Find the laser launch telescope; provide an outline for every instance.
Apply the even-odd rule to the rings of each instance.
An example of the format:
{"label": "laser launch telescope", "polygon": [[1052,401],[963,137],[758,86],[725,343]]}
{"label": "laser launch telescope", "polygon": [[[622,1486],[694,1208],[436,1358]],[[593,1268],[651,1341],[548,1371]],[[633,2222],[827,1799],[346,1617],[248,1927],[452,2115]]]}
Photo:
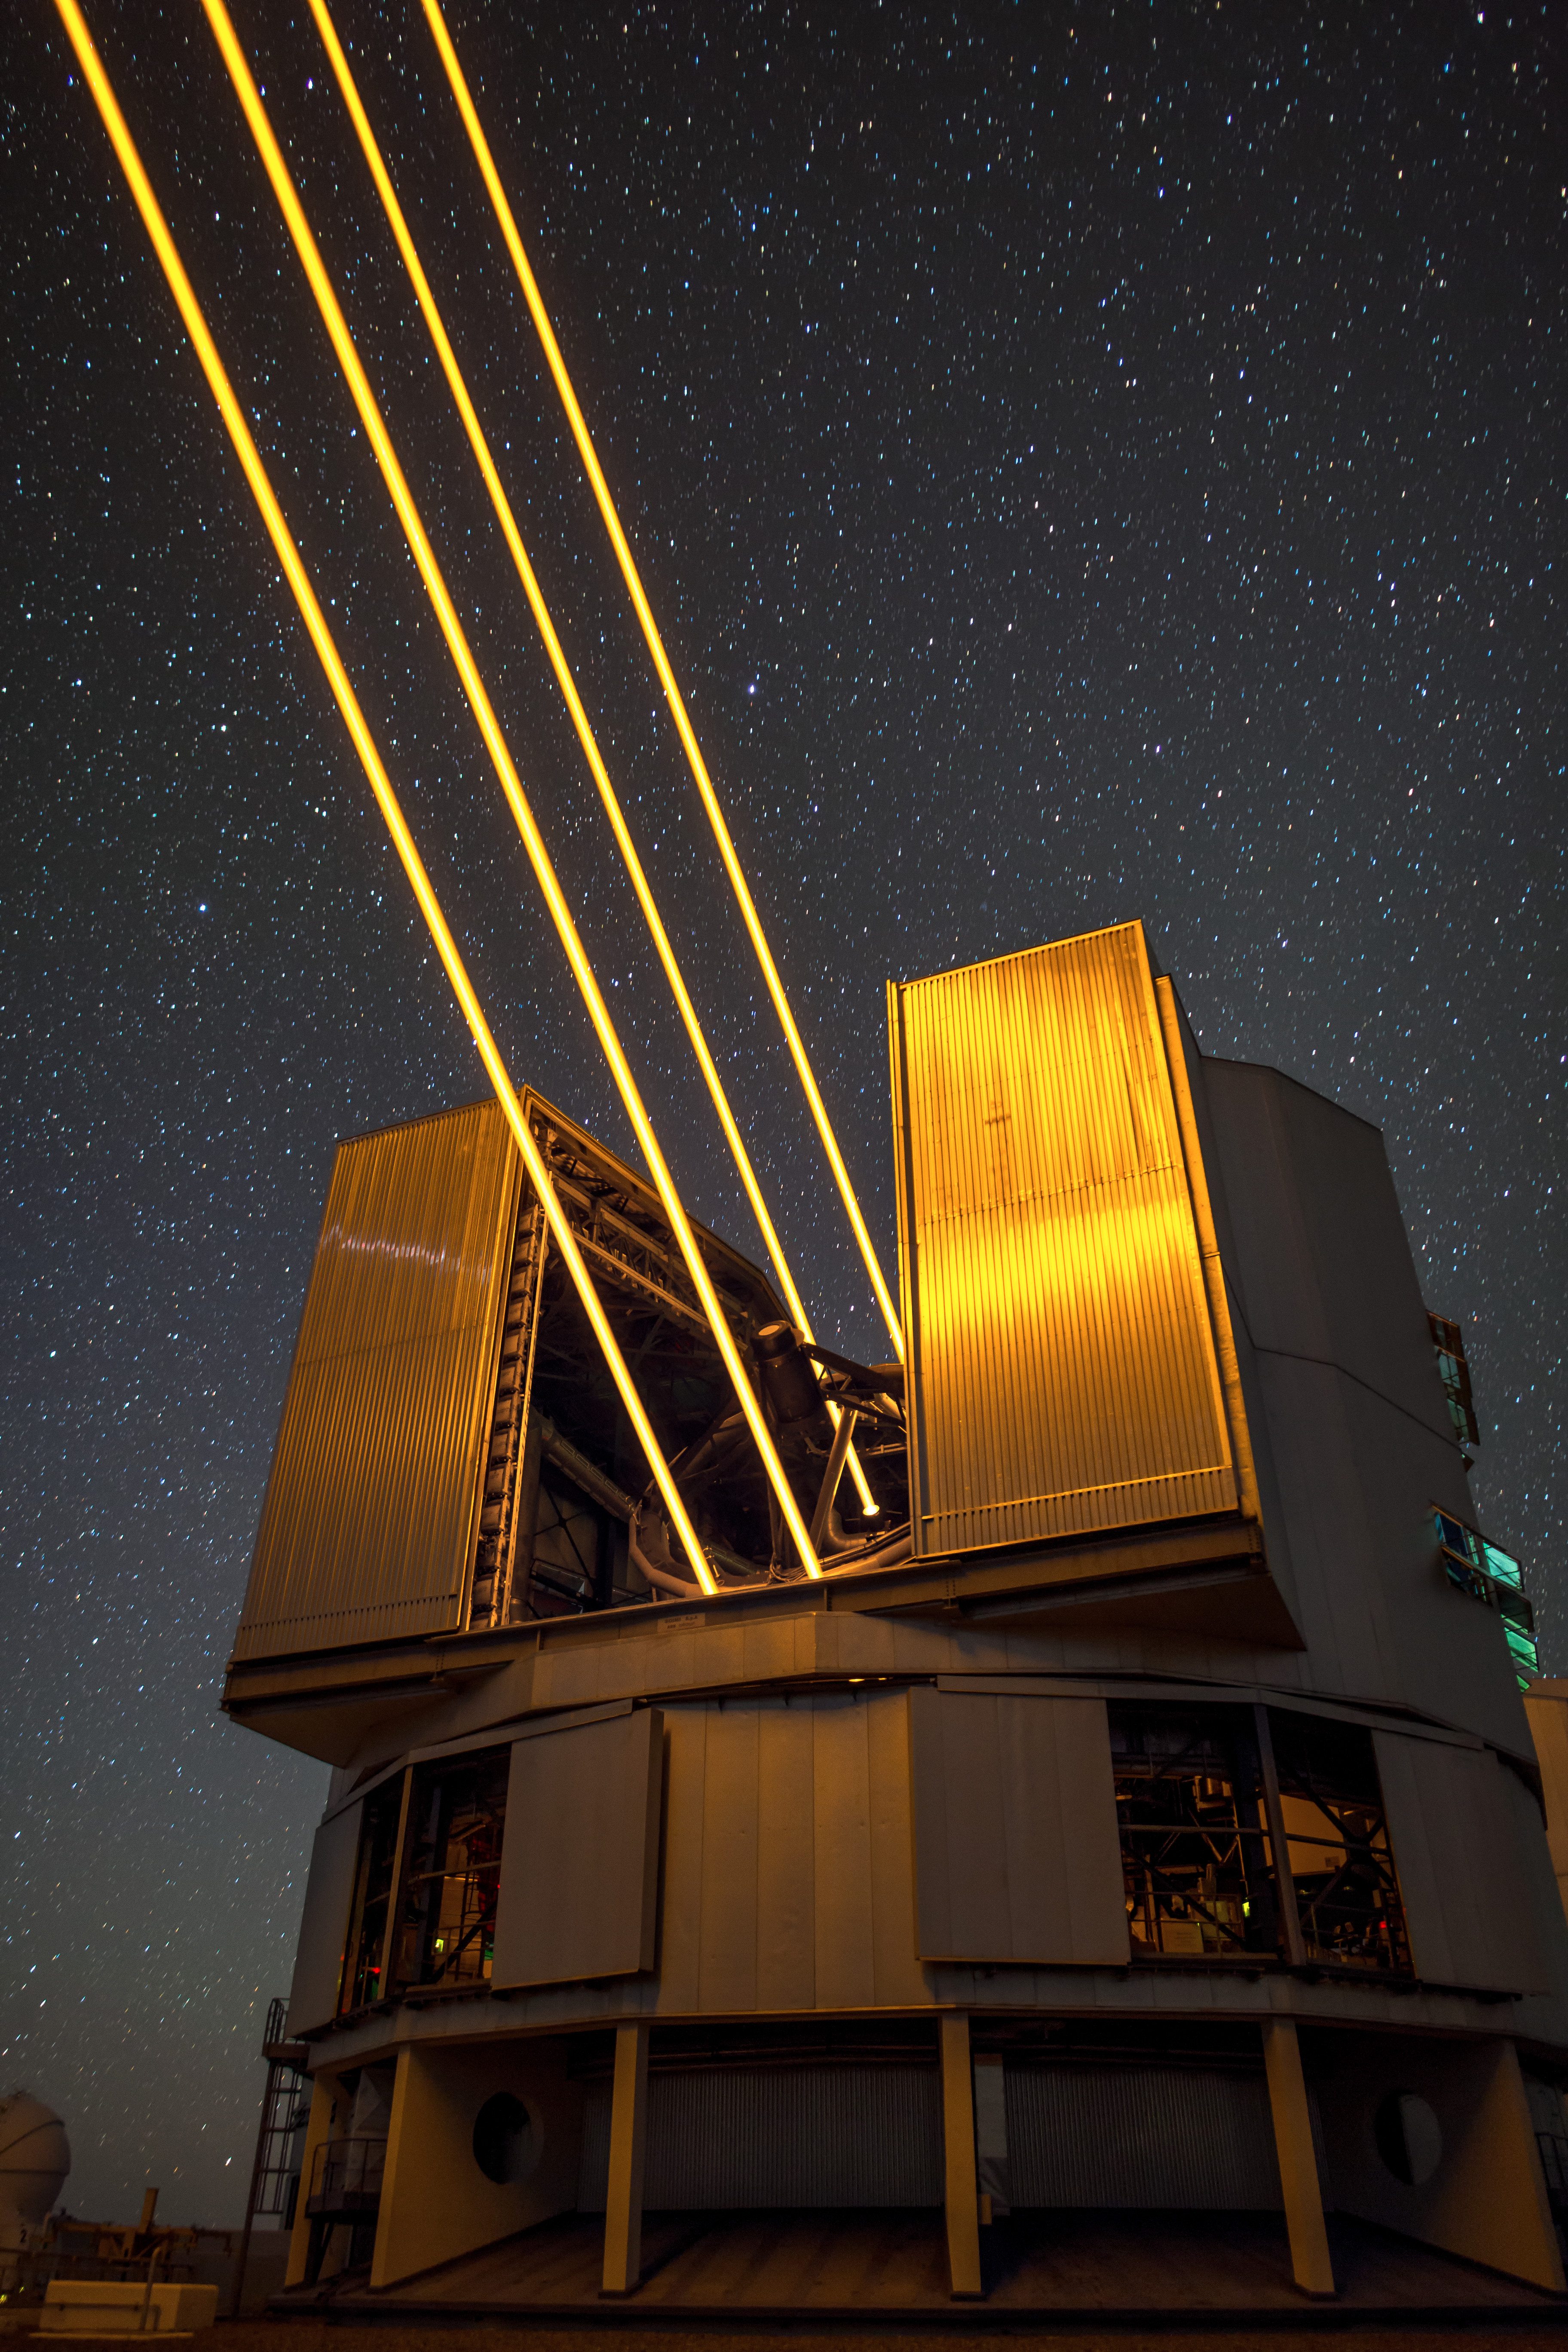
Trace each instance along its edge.
{"label": "laser launch telescope", "polygon": [[[548,2302],[550,2264],[574,2245],[595,2293],[637,2291],[645,2209],[710,2232],[747,2213],[928,2217],[944,2296],[985,2294],[992,2243],[1075,2208],[1278,2218],[1280,2277],[1327,2294],[1344,2231],[1372,2223],[1559,2292],[1568,1949],[1523,1687],[1552,1770],[1562,1710],[1539,1677],[1517,1564],[1474,1525],[1464,1480],[1477,1431],[1458,1327],[1427,1315],[1377,1130],[1277,1071],[1202,1055],[1136,921],[889,988],[903,1363],[861,1363],[801,1337],[763,1272],[712,1232],[700,1244],[821,1559],[810,1578],[793,1547],[652,1184],[544,1099],[525,1115],[678,1484],[718,1592],[698,1590],[495,1102],[462,1107],[339,1146],[225,1698],[234,1718],[334,1767],[311,1865],[287,2027],[314,2076],[286,2299]],[[870,1501],[842,1475],[852,1437]]]}

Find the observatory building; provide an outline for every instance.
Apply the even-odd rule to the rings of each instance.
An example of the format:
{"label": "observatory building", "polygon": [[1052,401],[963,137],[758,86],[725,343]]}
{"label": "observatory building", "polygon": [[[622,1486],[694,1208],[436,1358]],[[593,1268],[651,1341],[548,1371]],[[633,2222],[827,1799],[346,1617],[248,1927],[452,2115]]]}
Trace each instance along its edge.
{"label": "observatory building", "polygon": [[1476,1432],[1459,1331],[1426,1311],[1378,1131],[1278,1071],[1198,1054],[1174,990],[1135,922],[891,987],[889,999],[904,1364],[861,1364],[802,1339],[762,1271],[711,1233],[700,1244],[825,1567],[803,1572],[654,1189],[543,1099],[524,1110],[721,1590],[696,1586],[494,1101],[349,1139],[337,1153],[224,1703],[234,1719],[334,1768],[312,1858],[286,2030],[314,2079],[289,2273],[297,2291],[357,2265],[368,2298],[492,2249],[467,2309],[569,2221],[607,2294],[637,2291],[647,2215],[921,2213],[952,2295],[984,2296],[992,2249],[1034,2211],[1267,2213],[1297,2289],[1331,2295],[1333,2213],[1563,2291],[1556,2196],[1568,2063],[1568,1943],[1521,1690],[1536,1662],[1518,1567],[1475,1523],[1465,1479]]}

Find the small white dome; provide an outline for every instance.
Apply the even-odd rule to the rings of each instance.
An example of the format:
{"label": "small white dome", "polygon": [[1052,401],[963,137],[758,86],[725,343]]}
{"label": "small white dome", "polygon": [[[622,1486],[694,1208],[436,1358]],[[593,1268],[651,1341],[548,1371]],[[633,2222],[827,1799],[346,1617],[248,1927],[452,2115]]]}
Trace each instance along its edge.
{"label": "small white dome", "polygon": [[63,2122],[52,2110],[26,2090],[16,2090],[0,2101],[0,2225],[8,2221],[41,2221],[52,2210],[71,2165],[70,2150]]}

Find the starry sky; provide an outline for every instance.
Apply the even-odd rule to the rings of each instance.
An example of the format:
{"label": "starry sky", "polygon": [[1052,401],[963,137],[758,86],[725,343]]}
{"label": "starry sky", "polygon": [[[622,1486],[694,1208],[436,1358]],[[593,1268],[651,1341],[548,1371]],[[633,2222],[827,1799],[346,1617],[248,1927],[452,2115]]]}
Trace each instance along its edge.
{"label": "starry sky", "polygon": [[[1560,12],[1100,0],[1100,5],[929,9],[453,4],[449,18],[868,1211],[892,1256],[883,982],[1141,915],[1209,1051],[1277,1064],[1384,1127],[1428,1303],[1464,1320],[1485,1443],[1471,1482],[1481,1523],[1513,1542],[1539,1605],[1546,1664],[1568,1670],[1559,1431],[1564,1035],[1564,58]],[[79,2213],[129,2216],[145,2183],[173,2219],[238,2218],[263,2071],[256,2060],[267,2000],[285,1989],[322,1769],[229,1727],[216,1712],[335,1139],[483,1091],[477,1066],[89,99],[45,0],[11,22],[4,105],[9,277],[1,811],[5,936],[4,1618],[7,1630],[0,2087],[25,2083],[66,2116],[77,2158],[66,2200]],[[626,1131],[195,1],[161,9],[88,0],[90,22],[516,1078],[531,1081],[616,1144]],[[865,1357],[884,1352],[867,1289],[811,1136],[417,6],[343,0],[340,27],[823,1336]],[[755,1250],[754,1239],[313,30],[303,8],[239,0],[235,12],[363,353],[693,1211]]]}

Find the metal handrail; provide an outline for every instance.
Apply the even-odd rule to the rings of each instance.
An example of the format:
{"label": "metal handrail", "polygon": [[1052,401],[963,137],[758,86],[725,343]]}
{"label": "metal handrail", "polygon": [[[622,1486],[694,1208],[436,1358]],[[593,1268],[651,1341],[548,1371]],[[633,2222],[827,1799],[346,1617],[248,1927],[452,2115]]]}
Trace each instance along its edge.
{"label": "metal handrail", "polygon": [[364,2218],[374,2212],[379,2205],[387,2143],[384,2137],[353,2137],[326,2141],[315,2150],[306,2211],[312,2218]]}

